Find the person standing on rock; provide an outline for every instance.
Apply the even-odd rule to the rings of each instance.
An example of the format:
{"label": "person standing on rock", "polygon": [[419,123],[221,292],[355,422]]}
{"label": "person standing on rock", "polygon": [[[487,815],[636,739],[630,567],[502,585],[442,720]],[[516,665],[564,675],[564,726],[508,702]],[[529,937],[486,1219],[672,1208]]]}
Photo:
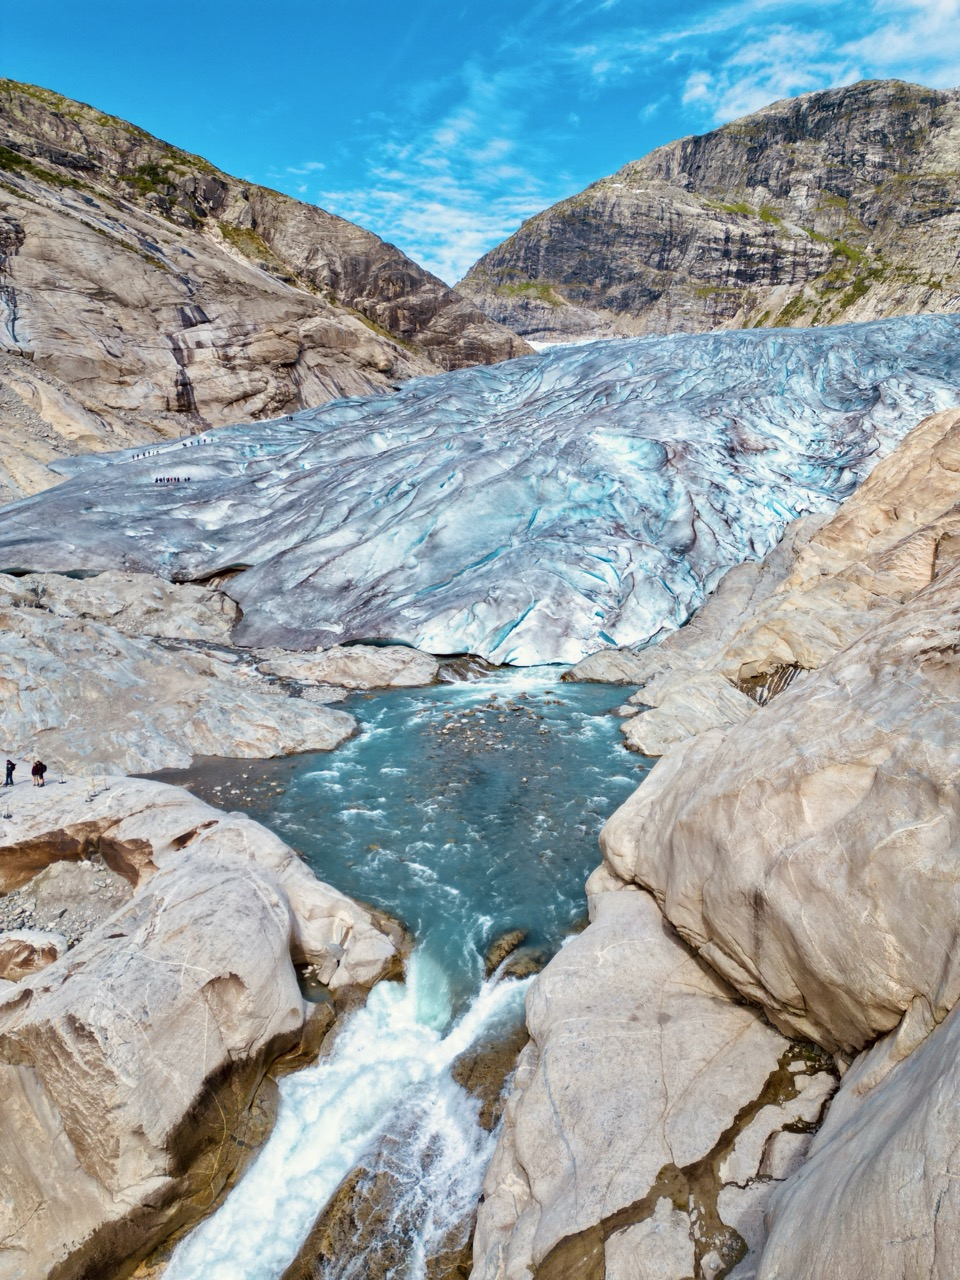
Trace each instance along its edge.
{"label": "person standing on rock", "polygon": [[32,774],[35,786],[44,787],[44,776],[47,768],[45,764],[38,759],[34,763],[32,769]]}
{"label": "person standing on rock", "polygon": [[6,762],[6,768],[4,786],[14,786],[14,781],[13,774],[16,767],[15,762],[8,758]]}

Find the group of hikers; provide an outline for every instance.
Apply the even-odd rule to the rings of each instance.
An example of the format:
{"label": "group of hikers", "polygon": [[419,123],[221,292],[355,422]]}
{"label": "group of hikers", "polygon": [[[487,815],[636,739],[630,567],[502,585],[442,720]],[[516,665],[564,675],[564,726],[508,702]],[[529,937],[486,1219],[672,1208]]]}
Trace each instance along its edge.
{"label": "group of hikers", "polygon": [[189,482],[190,477],[188,476],[183,477],[177,476],[171,477],[156,477],[154,481],[155,484],[165,484],[174,483]]}
{"label": "group of hikers", "polygon": [[[40,759],[34,761],[31,771],[34,786],[44,787],[44,776],[47,771],[47,766]],[[6,762],[6,769],[4,786],[14,786],[14,772],[17,766],[15,762],[8,758]]]}

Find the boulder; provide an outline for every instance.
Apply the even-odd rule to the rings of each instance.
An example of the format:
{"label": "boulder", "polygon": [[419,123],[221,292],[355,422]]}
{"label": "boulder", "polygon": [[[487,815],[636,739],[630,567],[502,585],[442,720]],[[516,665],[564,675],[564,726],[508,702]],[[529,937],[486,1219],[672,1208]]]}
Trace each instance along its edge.
{"label": "boulder", "polygon": [[133,883],[135,894],[59,961],[14,985],[0,981],[0,1240],[0,1276],[5,1280],[79,1280],[127,1269],[172,1231],[193,1221],[212,1204],[243,1153],[236,1137],[267,1068],[280,1055],[315,1042],[293,961],[309,960],[339,997],[368,985],[396,965],[399,930],[320,882],[278,838],[240,815],[222,815],[175,787],[114,777],[92,798],[77,783],[24,795],[0,853],[0,869],[8,886],[44,863],[96,853]]}
{"label": "boulder", "polygon": [[383,687],[401,687],[427,685],[436,680],[440,662],[431,655],[403,645],[374,646],[359,645],[337,646],[311,653],[268,651],[258,665],[260,671],[301,682],[338,686],[345,689],[361,689]]}
{"label": "boulder", "polygon": [[607,863],[620,878],[650,887],[674,926],[708,962],[790,1034],[809,1036],[830,1049],[852,1053],[895,1025],[914,1001],[925,1002],[939,1021],[960,996],[960,970],[952,943],[960,900],[960,877],[953,854],[960,828],[960,706],[959,702],[960,566],[947,572],[826,664],[740,725],[691,738],[663,759],[602,830],[601,843]]}
{"label": "boulder", "polygon": [[17,982],[40,971],[56,961],[66,952],[68,944],[67,938],[61,934],[33,929],[18,929],[0,933],[0,978],[10,982]]}
{"label": "boulder", "polygon": [[662,755],[677,743],[708,729],[728,726],[744,720],[756,710],[756,703],[716,672],[702,672],[694,675],[664,675],[646,685],[636,697],[649,705],[651,709],[627,720],[622,729],[627,746],[647,756],[654,757]]}
{"label": "boulder", "polygon": [[703,967],[666,924],[649,894],[613,888],[614,880],[604,872],[590,881],[592,924],[564,947],[532,985],[527,997],[527,1022],[532,1039],[521,1055],[498,1146],[485,1183],[475,1239],[473,1280],[523,1280],[534,1272],[540,1280],[602,1280],[605,1264],[616,1277],[682,1280],[713,1251],[727,1267],[743,1255],[743,1241],[718,1212],[718,1198],[725,1181],[737,1180],[766,1196],[773,1186],[758,1174],[769,1138],[808,1115],[814,1123],[834,1082],[827,1060],[805,1057],[739,1001],[723,981]]}

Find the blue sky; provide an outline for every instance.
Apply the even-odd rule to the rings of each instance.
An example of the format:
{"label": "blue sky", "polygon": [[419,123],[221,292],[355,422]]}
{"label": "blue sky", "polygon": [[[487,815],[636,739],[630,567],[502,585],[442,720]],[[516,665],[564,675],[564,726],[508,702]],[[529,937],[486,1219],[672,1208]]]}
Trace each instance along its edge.
{"label": "blue sky", "polygon": [[1,74],[45,86],[122,116],[236,174],[318,204],[375,230],[450,283],[530,215],[677,136],[705,131],[780,97],[861,79],[895,76],[942,88],[960,85],[960,0],[671,0],[551,0],[392,1],[380,0],[195,0],[176,5],[133,0],[29,0],[6,6],[0,37]]}

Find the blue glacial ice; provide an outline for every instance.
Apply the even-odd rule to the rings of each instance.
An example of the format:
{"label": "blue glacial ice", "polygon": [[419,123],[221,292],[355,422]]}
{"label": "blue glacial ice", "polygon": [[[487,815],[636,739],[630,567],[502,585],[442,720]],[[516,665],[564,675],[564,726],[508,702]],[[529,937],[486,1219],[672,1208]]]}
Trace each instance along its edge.
{"label": "blue glacial ice", "polygon": [[729,566],[765,554],[796,515],[832,510],[923,415],[960,404],[960,316],[919,316],[815,330],[770,330],[630,339],[561,348],[511,362],[415,380],[393,394],[339,401],[288,418],[212,431],[191,441],[85,459],[64,485],[0,511],[0,567],[69,571],[127,567],[192,581],[240,567],[227,585],[245,612],[235,639],[244,645],[304,648],[354,640],[397,639],[436,653],[474,652],[500,664],[570,663],[604,646],[641,644],[681,625]]}

